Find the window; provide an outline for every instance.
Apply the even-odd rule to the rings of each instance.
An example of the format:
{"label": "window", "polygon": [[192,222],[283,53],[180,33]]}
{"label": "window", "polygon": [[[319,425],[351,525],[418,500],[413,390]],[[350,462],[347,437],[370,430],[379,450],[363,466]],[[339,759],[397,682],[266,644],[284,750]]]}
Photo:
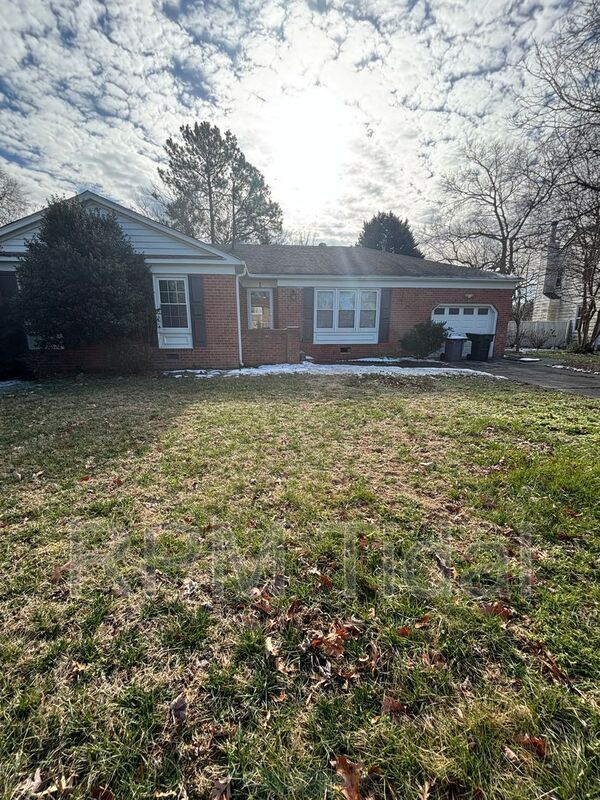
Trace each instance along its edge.
{"label": "window", "polygon": [[362,329],[371,329],[375,328],[376,322],[377,300],[377,292],[372,290],[364,290],[360,292],[360,312],[359,327]]}
{"label": "window", "polygon": [[355,326],[356,292],[354,291],[339,291],[338,314],[338,328],[353,329]]}
{"label": "window", "polygon": [[247,289],[248,303],[248,325],[249,329],[273,328],[273,300],[272,289],[267,289]]}
{"label": "window", "polygon": [[434,315],[441,316],[443,316],[445,313],[445,308],[443,307],[437,307],[434,311]]}
{"label": "window", "polygon": [[448,309],[448,314],[451,315],[459,315],[460,313],[460,308],[458,307],[452,307]]}
{"label": "window", "polygon": [[334,291],[317,291],[317,302],[316,325],[317,328],[328,329],[333,329],[334,325]]}
{"label": "window", "polygon": [[481,316],[488,315],[489,311],[489,308],[485,307],[481,307],[477,309],[478,316],[479,315]]}
{"label": "window", "polygon": [[188,329],[188,318],[186,294],[186,283],[184,279],[159,279],[158,282],[160,305],[161,327],[173,329]]}
{"label": "window", "polygon": [[315,294],[315,326],[316,330],[343,331],[364,331],[375,332],[377,325],[378,299],[378,290],[370,289],[366,290],[332,289],[316,289]]}
{"label": "window", "polygon": [[581,305],[577,305],[576,309],[575,322],[575,330],[578,331],[580,327],[581,323],[581,313],[582,309]]}
{"label": "window", "polygon": [[474,315],[474,308],[470,307],[464,307],[463,310],[463,314],[466,315]]}

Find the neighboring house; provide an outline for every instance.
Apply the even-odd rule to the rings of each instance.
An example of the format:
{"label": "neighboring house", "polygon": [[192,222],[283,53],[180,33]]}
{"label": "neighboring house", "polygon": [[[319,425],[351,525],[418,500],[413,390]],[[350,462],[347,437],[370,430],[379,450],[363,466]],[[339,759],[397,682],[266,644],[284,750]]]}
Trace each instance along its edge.
{"label": "neighboring house", "polygon": [[576,337],[580,318],[582,290],[581,278],[568,270],[568,251],[561,254],[557,241],[557,223],[552,223],[551,232],[547,250],[541,258],[532,315],[532,323],[548,323],[545,328],[554,334],[553,338],[558,337],[558,344],[565,344]]}
{"label": "neighboring house", "polygon": [[[400,337],[419,322],[429,319],[446,322],[456,332],[495,333],[494,355],[503,355],[515,279],[487,272],[358,247],[240,245],[230,254],[180,233],[88,190],[77,196],[83,204],[113,212],[137,251],[143,254],[153,276],[157,312],[157,335],[150,349],[150,363],[156,368],[225,368],[266,363],[298,362],[305,354],[321,361],[398,354]],[[9,294],[16,290],[15,265],[38,229],[42,211],[0,228],[0,289]],[[96,345],[74,351],[56,351],[46,354],[56,368],[106,369],[112,363],[108,347]]]}

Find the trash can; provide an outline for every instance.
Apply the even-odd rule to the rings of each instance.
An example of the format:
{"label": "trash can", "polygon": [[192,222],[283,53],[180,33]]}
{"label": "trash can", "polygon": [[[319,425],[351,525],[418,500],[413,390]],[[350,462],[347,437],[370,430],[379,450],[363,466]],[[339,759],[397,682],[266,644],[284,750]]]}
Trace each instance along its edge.
{"label": "trash can", "polygon": [[470,356],[468,356],[471,360],[480,361],[487,361],[489,357],[490,344],[491,344],[494,338],[494,334],[489,334],[467,333],[466,336],[472,343]]}
{"label": "trash can", "polygon": [[445,340],[444,360],[450,362],[457,362],[462,360],[463,346],[467,340],[466,336],[454,335]]}

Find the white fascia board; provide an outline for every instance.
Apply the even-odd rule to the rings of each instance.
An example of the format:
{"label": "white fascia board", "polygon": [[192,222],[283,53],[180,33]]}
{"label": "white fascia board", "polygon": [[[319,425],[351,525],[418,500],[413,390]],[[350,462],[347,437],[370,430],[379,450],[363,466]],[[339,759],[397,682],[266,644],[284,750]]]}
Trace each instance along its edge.
{"label": "white fascia board", "polygon": [[178,273],[208,275],[236,275],[236,266],[232,264],[226,264],[218,263],[212,264],[200,263],[196,260],[189,260],[179,259],[176,261],[165,259],[154,259],[146,257],[145,260],[149,267],[152,274],[159,274]]}
{"label": "white fascia board", "polygon": [[276,278],[278,286],[295,287],[305,287],[333,286],[337,287],[363,285],[394,288],[467,288],[512,289],[517,285],[520,279],[509,277],[495,279],[467,278],[404,277],[377,276],[373,275],[351,276],[280,276],[252,274],[251,278]]}

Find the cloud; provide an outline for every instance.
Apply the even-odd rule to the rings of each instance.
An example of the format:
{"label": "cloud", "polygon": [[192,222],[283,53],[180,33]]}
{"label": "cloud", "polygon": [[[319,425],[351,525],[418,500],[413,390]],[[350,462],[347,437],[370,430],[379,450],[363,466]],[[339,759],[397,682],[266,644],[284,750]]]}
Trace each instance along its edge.
{"label": "cloud", "polygon": [[511,135],[507,122],[522,78],[517,68],[535,39],[549,37],[569,0],[351,0],[137,0],[128,1],[11,0],[0,19],[0,45],[3,55],[0,79],[0,163],[24,183],[34,205],[42,205],[50,193],[70,193],[90,185],[125,204],[135,202],[141,188],[155,181],[165,139],[185,123],[206,118],[235,132],[249,159],[261,169],[283,207],[287,227],[314,231],[325,241],[352,243],[363,219],[382,209],[392,209],[418,225],[428,220],[436,201],[440,175],[454,163],[458,143],[469,133]]}

